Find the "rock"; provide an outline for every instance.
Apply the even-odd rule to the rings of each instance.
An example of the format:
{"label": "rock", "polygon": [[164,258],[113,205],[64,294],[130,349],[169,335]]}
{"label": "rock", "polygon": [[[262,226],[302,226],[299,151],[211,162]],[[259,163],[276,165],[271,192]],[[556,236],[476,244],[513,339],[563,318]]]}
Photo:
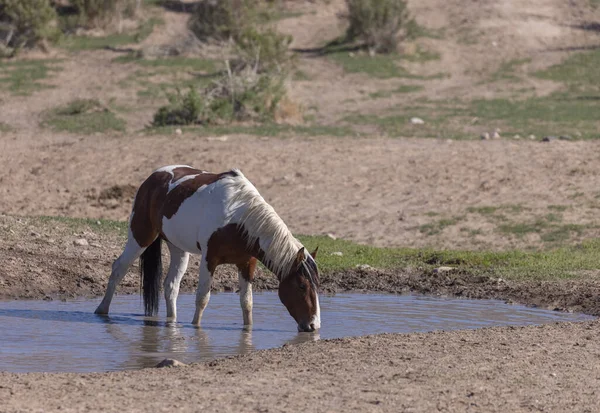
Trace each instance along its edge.
{"label": "rock", "polygon": [[542,140],[542,142],[549,142],[557,139],[557,137],[555,136],[545,136]]}
{"label": "rock", "polygon": [[95,248],[101,248],[102,246],[101,244],[97,243],[90,243],[90,247],[91,246]]}
{"label": "rock", "polygon": [[559,138],[559,140],[563,140],[570,141],[572,140],[572,137],[568,135],[561,135]]}
{"label": "rock", "polygon": [[522,139],[521,138],[521,136],[517,134],[513,136],[513,139],[518,140]]}
{"label": "rock", "polygon": [[334,235],[330,233],[326,234],[327,237],[333,240],[337,240],[337,237]]}
{"label": "rock", "polygon": [[30,234],[31,236],[35,237],[39,237],[42,235],[34,231],[31,231]]}
{"label": "rock", "polygon": [[329,255],[336,256],[343,256],[343,253],[339,251],[335,251],[337,252],[333,252]]}
{"label": "rock", "polygon": [[421,125],[425,123],[426,122],[422,119],[417,117],[412,117],[410,120],[411,124],[417,125]]}
{"label": "rock", "polygon": [[434,270],[435,273],[441,273],[453,271],[456,268],[447,266],[443,266],[435,269]]}
{"label": "rock", "polygon": [[367,270],[371,270],[374,268],[369,265],[365,264],[360,264],[356,265],[356,268],[360,270],[367,271]]}
{"label": "rock", "polygon": [[528,139],[532,140],[536,140],[536,136],[532,134],[528,136]]}
{"label": "rock", "polygon": [[228,137],[226,136],[221,136],[219,137],[209,137],[205,139],[208,141],[215,141],[224,142],[228,140]]}
{"label": "rock", "polygon": [[91,270],[92,268],[93,267],[89,264],[87,264],[86,263],[85,268]]}
{"label": "rock", "polygon": [[168,359],[168,358],[163,360],[154,367],[158,368],[162,368],[167,367],[167,368],[178,367],[184,367],[188,365],[175,359]]}
{"label": "rock", "polygon": [[73,244],[76,246],[88,246],[89,244],[87,240],[83,238],[81,238],[73,241]]}
{"label": "rock", "polygon": [[484,133],[480,136],[481,141],[482,140],[489,140],[490,138],[490,137],[489,133],[486,132]]}
{"label": "rock", "polygon": [[178,135],[182,135],[182,130],[179,128],[178,127],[175,131],[175,134]]}
{"label": "rock", "polygon": [[500,129],[495,129],[492,135],[492,139],[499,139],[501,138],[500,133],[501,132]]}

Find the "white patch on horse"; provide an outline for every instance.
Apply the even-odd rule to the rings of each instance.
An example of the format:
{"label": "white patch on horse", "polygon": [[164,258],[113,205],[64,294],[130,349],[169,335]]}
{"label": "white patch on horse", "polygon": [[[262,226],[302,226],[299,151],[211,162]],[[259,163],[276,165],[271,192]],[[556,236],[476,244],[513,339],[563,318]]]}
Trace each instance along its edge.
{"label": "white patch on horse", "polygon": [[184,182],[188,180],[194,179],[195,177],[199,175],[200,174],[194,174],[190,175],[187,175],[174,182],[171,180],[168,187],[167,194],[173,190],[175,188]]}

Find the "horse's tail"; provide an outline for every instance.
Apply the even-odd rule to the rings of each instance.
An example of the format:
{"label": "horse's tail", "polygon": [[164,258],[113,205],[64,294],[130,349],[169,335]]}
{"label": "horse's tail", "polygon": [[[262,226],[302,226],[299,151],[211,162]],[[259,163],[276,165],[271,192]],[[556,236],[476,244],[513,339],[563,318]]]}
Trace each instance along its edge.
{"label": "horse's tail", "polygon": [[153,316],[157,315],[159,306],[159,297],[160,285],[162,277],[162,267],[161,240],[160,236],[140,255],[140,266],[141,286],[143,293],[143,298],[146,316]]}

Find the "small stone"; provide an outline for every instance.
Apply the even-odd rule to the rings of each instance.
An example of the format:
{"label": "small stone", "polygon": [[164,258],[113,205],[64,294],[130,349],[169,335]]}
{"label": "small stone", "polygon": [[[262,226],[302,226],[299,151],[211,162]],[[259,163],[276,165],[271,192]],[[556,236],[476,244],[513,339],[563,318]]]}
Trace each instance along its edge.
{"label": "small stone", "polygon": [[35,237],[39,237],[42,236],[38,233],[34,231],[31,231],[30,234],[31,236]]}
{"label": "small stone", "polygon": [[544,138],[543,136],[542,142],[549,142],[557,139],[557,137],[555,136],[545,136]]}
{"label": "small stone", "polygon": [[89,244],[87,240],[83,238],[81,238],[73,241],[73,244],[76,246],[88,246]]}
{"label": "small stone", "polygon": [[178,135],[182,135],[182,130],[179,128],[178,127],[175,131],[175,134]]}
{"label": "small stone", "polygon": [[336,256],[343,256],[343,253],[339,251],[335,251],[337,252],[333,252],[329,255]]}
{"label": "small stone", "polygon": [[91,270],[92,268],[93,267],[89,264],[86,264],[85,267],[86,269]]}
{"label": "small stone", "polygon": [[490,137],[489,133],[486,132],[481,135],[480,134],[480,139],[483,140],[489,140],[490,138]]}
{"label": "small stone", "polygon": [[369,265],[365,264],[360,264],[356,265],[356,267],[357,269],[362,270],[364,271],[373,269],[374,268]]}
{"label": "small stone", "polygon": [[209,137],[205,139],[208,141],[213,141],[224,142],[228,140],[228,137],[226,136],[221,136],[219,137]]}
{"label": "small stone", "polygon": [[188,365],[175,359],[168,359],[168,358],[163,360],[154,367],[158,368],[162,368],[167,367],[167,368],[178,367],[184,367]]}
{"label": "small stone", "polygon": [[572,140],[572,137],[568,135],[562,135],[558,138],[561,140],[570,141]]}
{"label": "small stone", "polygon": [[96,248],[100,248],[102,247],[101,244],[97,243],[90,243],[90,246]]}
{"label": "small stone", "polygon": [[513,136],[513,139],[518,140],[522,139],[521,138],[521,136],[517,134]]}
{"label": "small stone", "polygon": [[330,233],[326,234],[327,237],[333,240],[337,240],[337,238],[334,234]]}
{"label": "small stone", "polygon": [[528,136],[528,139],[532,140],[536,140],[537,139],[535,135],[531,134]]}
{"label": "small stone", "polygon": [[426,122],[422,119],[418,117],[412,117],[410,120],[411,124],[417,125],[421,125],[425,123]]}
{"label": "small stone", "polygon": [[443,266],[435,269],[434,270],[435,273],[440,273],[453,271],[456,268],[447,266]]}
{"label": "small stone", "polygon": [[492,135],[492,139],[501,139],[500,132],[501,132],[500,129],[495,129]]}

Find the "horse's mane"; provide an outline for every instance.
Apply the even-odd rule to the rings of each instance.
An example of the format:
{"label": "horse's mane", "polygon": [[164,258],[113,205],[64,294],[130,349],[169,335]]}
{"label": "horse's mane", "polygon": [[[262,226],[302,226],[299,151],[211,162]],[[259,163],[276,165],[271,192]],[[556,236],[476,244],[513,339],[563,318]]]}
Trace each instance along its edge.
{"label": "horse's mane", "polygon": [[[270,270],[283,279],[290,273],[299,249],[303,246],[292,234],[287,226],[275,211],[272,206],[267,203],[254,186],[239,170],[235,169],[230,172],[231,179],[223,179],[225,185],[230,186],[232,194],[229,202],[229,206],[232,222],[235,222],[245,230],[247,246],[252,247],[258,239],[264,254],[264,263]],[[305,257],[310,256],[305,251]]]}

